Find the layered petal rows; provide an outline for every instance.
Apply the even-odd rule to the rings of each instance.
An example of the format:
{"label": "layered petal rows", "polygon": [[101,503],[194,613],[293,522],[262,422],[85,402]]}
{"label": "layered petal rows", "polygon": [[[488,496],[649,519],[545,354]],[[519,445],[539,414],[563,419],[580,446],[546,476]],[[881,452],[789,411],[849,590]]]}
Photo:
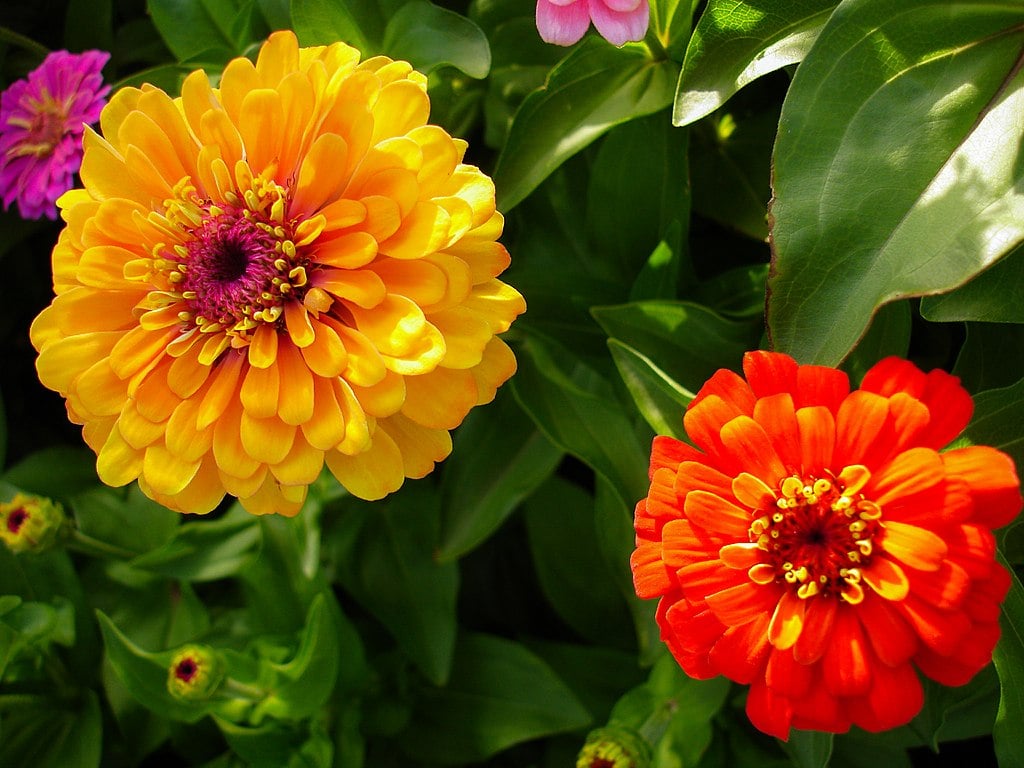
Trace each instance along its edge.
{"label": "layered petal rows", "polygon": [[1018,479],[1011,458],[992,448],[977,445],[938,452],[962,431],[971,417],[974,403],[955,377],[938,370],[926,374],[904,359],[887,358],[868,371],[859,390],[851,391],[846,374],[830,368],[801,365],[782,353],[754,352],[744,356],[745,378],[724,369],[713,375],[690,404],[683,422],[694,447],[665,436],[654,439],[649,494],[635,509],[637,545],[631,561],[638,596],[660,599],[657,617],[664,641],[685,671],[698,679],[721,675],[750,686],[746,712],[761,731],[786,739],[791,728],[844,732],[853,725],[875,732],[905,724],[918,713],[924,700],[918,672],[946,685],[962,685],[989,662],[998,637],[1000,604],[1009,588],[1009,574],[996,562],[993,530],[1010,522],[1022,508]]}
{"label": "layered petal rows", "polygon": [[84,189],[69,191],[59,202],[66,225],[52,254],[55,297],[30,330],[41,382],[66,397],[70,419],[81,424],[103,482],[118,486],[137,479],[148,496],[180,512],[207,512],[232,493],[250,512],[296,514],[325,464],[348,491],[367,500],[382,497],[411,477],[427,475],[451,450],[450,432],[473,406],[488,402],[516,368],[511,350],[498,337],[526,307],[520,294],[496,278],[509,264],[491,179],[463,160],[466,144],[430,124],[426,79],[405,63],[379,57],[360,62],[358,51],[343,44],[300,49],[292,32],[272,34],[254,64],[243,57],[228,63],[216,88],[201,70],[188,76],[177,99],[152,86],[121,89],[101,114],[101,133],[87,131],[81,173]]}

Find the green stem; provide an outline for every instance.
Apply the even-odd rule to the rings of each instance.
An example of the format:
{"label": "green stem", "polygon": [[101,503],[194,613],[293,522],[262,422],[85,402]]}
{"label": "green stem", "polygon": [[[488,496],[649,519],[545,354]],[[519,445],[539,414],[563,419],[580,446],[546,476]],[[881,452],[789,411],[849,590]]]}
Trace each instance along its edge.
{"label": "green stem", "polygon": [[6,27],[0,25],[0,41],[4,41],[44,57],[50,52],[48,48],[37,42]]}
{"label": "green stem", "polygon": [[76,528],[72,532],[68,547],[84,554],[100,554],[107,555],[117,558],[127,560],[137,557],[138,553],[100,540],[83,533]]}
{"label": "green stem", "polygon": [[52,706],[52,700],[44,696],[33,694],[0,694],[0,711],[8,710],[23,707],[47,707]]}
{"label": "green stem", "polygon": [[256,686],[243,683],[230,677],[225,680],[222,691],[234,694],[239,698],[244,698],[256,701],[260,701],[266,697],[267,691]]}

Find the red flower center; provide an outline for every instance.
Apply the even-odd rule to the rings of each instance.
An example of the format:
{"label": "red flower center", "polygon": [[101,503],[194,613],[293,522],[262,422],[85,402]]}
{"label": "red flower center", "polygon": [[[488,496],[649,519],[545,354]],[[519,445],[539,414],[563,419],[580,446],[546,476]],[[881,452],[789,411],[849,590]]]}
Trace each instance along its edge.
{"label": "red flower center", "polygon": [[773,579],[793,585],[799,597],[806,599],[818,595],[837,595],[854,605],[862,600],[861,571],[870,561],[873,549],[872,540],[879,530],[880,507],[847,487],[835,476],[824,478],[791,476],[781,482],[775,509],[760,510],[749,530],[750,540],[767,553]]}
{"label": "red flower center", "polygon": [[9,532],[13,534],[17,534],[22,526],[30,517],[29,513],[23,508],[18,508],[10,512],[7,516],[6,525]]}
{"label": "red flower center", "polygon": [[192,682],[198,672],[198,665],[194,659],[190,658],[186,658],[179,662],[175,669],[175,676],[180,680],[187,683]]}

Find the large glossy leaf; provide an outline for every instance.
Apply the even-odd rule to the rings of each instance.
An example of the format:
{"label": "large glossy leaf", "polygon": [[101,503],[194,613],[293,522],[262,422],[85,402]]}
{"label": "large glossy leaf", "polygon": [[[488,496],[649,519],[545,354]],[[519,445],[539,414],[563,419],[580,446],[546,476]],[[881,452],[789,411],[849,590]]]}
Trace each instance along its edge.
{"label": "large glossy leaf", "polygon": [[1010,591],[1005,601],[1001,617],[1002,636],[993,654],[993,660],[998,671],[1002,693],[995,723],[992,733],[1000,768],[1022,768],[1024,764],[1024,730],[1020,727],[1024,719],[1024,588],[1014,574]]}
{"label": "large glossy leaf", "polygon": [[1024,246],[1019,246],[996,264],[964,285],[947,294],[921,299],[921,313],[927,319],[940,322],[959,321],[976,321],[992,323],[1024,323]]}
{"label": "large glossy leaf", "polygon": [[637,437],[632,421],[613,395],[609,383],[580,363],[573,364],[571,354],[554,343],[531,337],[519,358],[519,370],[513,384],[517,399],[538,426],[553,443],[581,459],[608,480],[626,504],[631,505],[645,493],[648,484],[646,470],[648,452]]}
{"label": "large glossy leaf", "polygon": [[469,634],[460,638],[450,681],[445,688],[424,690],[420,695],[410,728],[397,739],[404,750],[418,761],[446,764],[478,762],[514,744],[546,735],[579,729],[590,722],[590,715],[573,694],[548,666],[518,643],[489,635]]}
{"label": "large glossy leaf", "polygon": [[103,741],[101,707],[95,692],[88,690],[79,702],[40,700],[39,705],[22,705],[4,713],[3,726],[3,737],[0,741],[0,764],[7,766],[32,766],[36,768],[99,768]]}
{"label": "large glossy leaf", "polygon": [[554,471],[564,453],[538,431],[509,392],[502,390],[493,405],[472,411],[454,436],[452,461],[444,467],[441,486],[442,504],[442,523],[437,558],[442,562],[457,558],[473,549],[498,528],[519,503]]}
{"label": "large glossy leaf", "polygon": [[695,395],[676,383],[648,358],[631,347],[614,339],[609,339],[609,348],[620,374],[640,412],[655,433],[683,439],[686,435],[682,423],[682,414]]}
{"label": "large glossy leaf", "polygon": [[806,363],[836,364],[859,339],[877,306],[898,298],[947,291],[967,281],[1024,240],[1024,165],[1021,161],[1021,116],[1024,112],[1024,6],[1017,0],[971,3],[942,0],[848,0],[834,12],[796,74],[784,104],[775,151],[772,216],[773,270],[769,282],[768,322],[774,346]]}
{"label": "large glossy leaf", "polygon": [[295,31],[302,45],[327,45],[340,40],[359,49],[365,57],[379,53],[386,25],[386,18],[377,0],[350,0],[344,3],[333,0],[291,0],[291,13]]}
{"label": "large glossy leaf", "polygon": [[676,91],[673,121],[676,125],[686,125],[715,111],[743,86],[766,74],[802,60],[836,5],[836,0],[710,0],[695,28],[689,44]]}
{"label": "large glossy leaf", "polygon": [[966,339],[959,353],[953,372],[969,392],[974,393],[1011,386],[1024,377],[1024,357],[1019,353],[1024,347],[1024,324],[967,323]]}
{"label": "large glossy leaf", "polygon": [[640,45],[616,48],[597,36],[585,38],[550,74],[544,87],[528,96],[515,115],[510,132],[494,173],[499,209],[506,211],[514,207],[564,161],[617,124],[658,111],[671,103],[675,67],[668,61],[656,61]]}
{"label": "large glossy leaf", "polygon": [[487,39],[475,23],[462,15],[435,5],[427,0],[413,0],[403,5],[388,21],[383,40],[383,51],[392,58],[407,60],[421,72],[428,73],[444,64],[454,66],[474,78],[486,78],[491,64],[491,55]]}
{"label": "large glossy leaf", "polygon": [[247,3],[240,3],[235,0],[148,0],[148,9],[155,25],[168,47],[181,62],[204,52],[223,51],[225,60],[232,54],[241,53],[248,41],[241,30],[245,16],[252,12]]}

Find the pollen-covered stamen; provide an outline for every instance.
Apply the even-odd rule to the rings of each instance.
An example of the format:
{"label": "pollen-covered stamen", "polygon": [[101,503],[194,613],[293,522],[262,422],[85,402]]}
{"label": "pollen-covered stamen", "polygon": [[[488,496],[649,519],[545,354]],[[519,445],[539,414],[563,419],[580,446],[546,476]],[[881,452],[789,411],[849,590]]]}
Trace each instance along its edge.
{"label": "pollen-covered stamen", "polygon": [[[816,595],[834,595],[854,604],[862,601],[861,570],[869,564],[873,553],[873,538],[880,529],[881,508],[858,492],[868,480],[867,470],[859,466],[846,468],[839,476],[809,477],[792,476],[785,478],[779,486],[774,507],[757,510],[749,531],[750,540],[767,554],[767,563],[774,571],[774,580],[792,585],[800,598],[807,599]],[[765,581],[765,564],[760,564],[756,576],[758,581]]]}

